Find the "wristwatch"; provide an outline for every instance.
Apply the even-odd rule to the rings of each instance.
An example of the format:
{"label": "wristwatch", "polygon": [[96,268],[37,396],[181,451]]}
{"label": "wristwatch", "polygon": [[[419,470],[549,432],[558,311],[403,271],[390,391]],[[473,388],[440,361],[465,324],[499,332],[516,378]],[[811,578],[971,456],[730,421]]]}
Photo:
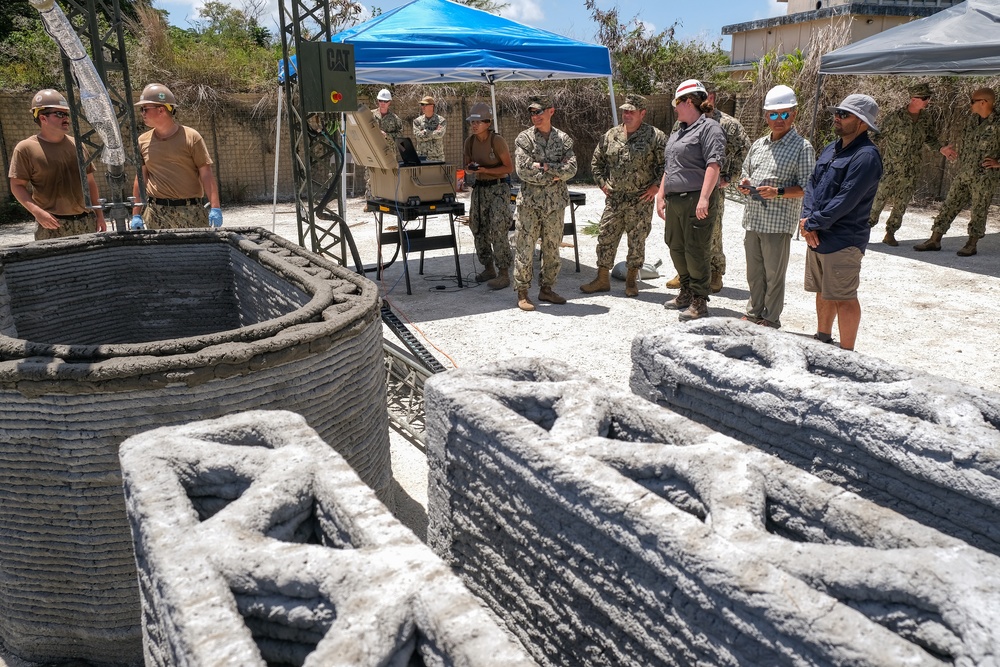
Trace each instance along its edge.
{"label": "wristwatch", "polygon": [[781,187],[777,188],[777,199],[782,199],[784,196],[785,192],[785,188],[784,187]]}

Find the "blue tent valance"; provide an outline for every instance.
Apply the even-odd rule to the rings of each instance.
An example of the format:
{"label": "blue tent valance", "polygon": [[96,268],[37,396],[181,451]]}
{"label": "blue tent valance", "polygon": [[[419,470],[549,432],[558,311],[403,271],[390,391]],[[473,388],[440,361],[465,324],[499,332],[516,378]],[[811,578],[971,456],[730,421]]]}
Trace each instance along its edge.
{"label": "blue tent valance", "polygon": [[610,53],[606,47],[578,41],[528,26],[447,0],[415,0],[335,35],[330,41],[353,44],[359,84],[425,84],[474,81],[485,82],[605,77],[611,75]]}

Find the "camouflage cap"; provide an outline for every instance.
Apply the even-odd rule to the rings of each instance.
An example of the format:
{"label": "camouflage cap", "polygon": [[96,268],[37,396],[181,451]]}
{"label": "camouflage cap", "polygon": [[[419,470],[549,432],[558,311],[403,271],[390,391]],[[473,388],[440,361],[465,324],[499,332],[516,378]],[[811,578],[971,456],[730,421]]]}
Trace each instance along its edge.
{"label": "camouflage cap", "polygon": [[549,96],[534,96],[530,98],[530,102],[527,109],[531,110],[536,109],[543,110],[554,106]]}
{"label": "camouflage cap", "polygon": [[920,83],[918,84],[912,85],[907,88],[908,92],[911,97],[930,97],[934,95],[928,83]]}
{"label": "camouflage cap", "polygon": [[635,94],[629,94],[625,96],[624,101],[619,107],[620,110],[631,111],[645,110],[647,107],[647,102],[645,97]]}

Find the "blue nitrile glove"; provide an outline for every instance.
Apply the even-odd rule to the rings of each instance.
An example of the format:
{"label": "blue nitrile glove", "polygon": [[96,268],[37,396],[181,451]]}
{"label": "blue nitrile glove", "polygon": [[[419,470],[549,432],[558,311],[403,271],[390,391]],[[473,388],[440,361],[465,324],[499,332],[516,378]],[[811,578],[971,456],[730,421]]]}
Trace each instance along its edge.
{"label": "blue nitrile glove", "polygon": [[212,208],[209,213],[209,225],[216,228],[221,227],[223,223],[223,219],[222,212],[220,208]]}
{"label": "blue nitrile glove", "polygon": [[131,220],[130,227],[131,230],[140,230],[144,229],[144,225],[142,217],[139,215],[133,215]]}

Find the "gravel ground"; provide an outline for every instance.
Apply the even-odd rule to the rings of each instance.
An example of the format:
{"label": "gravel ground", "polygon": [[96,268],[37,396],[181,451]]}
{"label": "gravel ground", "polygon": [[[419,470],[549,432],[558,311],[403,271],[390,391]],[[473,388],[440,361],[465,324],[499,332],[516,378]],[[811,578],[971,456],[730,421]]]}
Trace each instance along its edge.
{"label": "gravel ground", "polygon": [[[605,198],[595,186],[573,185],[572,189],[586,194],[587,203],[576,210],[581,271],[576,273],[572,243],[562,248],[562,270],[555,289],[570,301],[564,306],[541,303],[534,314],[518,310],[513,290],[491,292],[472,278],[482,268],[476,263],[471,231],[459,222],[457,237],[463,285],[459,288],[451,249],[427,252],[422,276],[415,255],[410,260],[413,295],[406,295],[400,259],[386,267],[379,282],[385,298],[445,367],[472,366],[517,356],[558,358],[613,386],[627,389],[630,370],[630,344],[636,333],[679,325],[676,313],[661,307],[673,294],[663,283],[674,274],[662,236],[662,222],[657,219],[647,244],[647,262],[663,261],[659,278],[644,281],[638,298],[624,298],[624,282],[612,278],[612,292],[585,296],[578,287],[594,277],[596,238],[581,232],[588,223],[599,221]],[[863,264],[859,297],[863,309],[857,352],[878,357],[891,363],[997,391],[1000,375],[1000,229],[994,208],[977,256],[962,259],[954,253],[963,245],[968,213],[961,215],[945,239],[943,252],[916,253],[911,245],[929,237],[933,210],[908,210],[896,249],[879,243],[885,228],[877,226]],[[729,262],[723,288],[709,303],[711,316],[742,317],[747,297],[740,203],[727,202],[724,220],[724,245]],[[402,491],[398,515],[420,535],[426,534],[426,461],[420,451],[393,434],[393,468]],[[801,290],[806,246],[800,239],[792,242],[783,328],[790,335],[812,335],[815,331],[814,296]],[[260,226],[297,241],[294,207],[284,202],[274,213],[271,205],[224,208],[226,226]],[[364,212],[362,199],[349,199],[347,218],[364,263],[375,265],[375,215]],[[34,224],[0,226],[0,245],[31,241]],[[429,236],[447,232],[447,218],[439,215],[428,220]],[[624,238],[617,260],[624,260]],[[468,191],[459,198],[468,202]]]}

